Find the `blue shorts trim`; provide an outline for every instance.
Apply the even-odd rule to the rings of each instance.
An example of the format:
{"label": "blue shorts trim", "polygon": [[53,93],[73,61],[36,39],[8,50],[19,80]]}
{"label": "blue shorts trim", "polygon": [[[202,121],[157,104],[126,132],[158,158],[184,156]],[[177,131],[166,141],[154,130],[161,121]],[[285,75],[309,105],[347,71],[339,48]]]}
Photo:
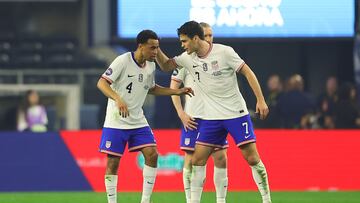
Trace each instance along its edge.
{"label": "blue shorts trim", "polygon": [[99,151],[105,153],[117,156],[122,156],[124,152],[126,146],[128,143],[128,150],[131,152],[138,151],[145,147],[156,146],[156,141],[154,137],[153,133],[149,126],[145,126],[145,127],[133,129],[125,129],[103,128],[102,133],[99,149]]}
{"label": "blue shorts trim", "polygon": [[201,123],[199,131],[200,132],[196,142],[198,144],[214,147],[220,147],[226,138],[228,133],[232,136],[234,140],[236,145],[239,146],[249,143],[256,142],[256,137],[254,132],[253,125],[251,119],[249,115],[244,116],[232,119],[220,120],[200,120]]}

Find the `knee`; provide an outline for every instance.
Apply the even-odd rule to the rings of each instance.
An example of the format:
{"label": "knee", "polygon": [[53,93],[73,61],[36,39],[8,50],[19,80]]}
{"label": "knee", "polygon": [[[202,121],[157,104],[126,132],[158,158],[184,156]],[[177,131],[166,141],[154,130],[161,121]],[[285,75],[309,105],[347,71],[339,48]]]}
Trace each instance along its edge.
{"label": "knee", "polygon": [[227,166],[227,156],[225,155],[220,155],[222,156],[218,156],[214,157],[214,165],[219,168],[226,168]]}
{"label": "knee", "polygon": [[206,159],[202,158],[203,157],[197,156],[195,153],[192,157],[191,161],[192,165],[201,166],[205,166],[206,164]]}
{"label": "knee", "polygon": [[108,155],[108,157],[106,169],[106,174],[109,175],[115,175],[117,174],[120,158],[121,157],[111,156],[113,155]]}
{"label": "knee", "polygon": [[156,165],[158,158],[158,153],[156,149],[148,151],[145,155],[144,153],[145,163],[147,163],[151,165],[149,166],[153,165],[152,166]]}
{"label": "knee", "polygon": [[260,160],[259,156],[255,155],[251,155],[247,157],[246,156],[246,160],[250,166],[252,166],[258,164]]}

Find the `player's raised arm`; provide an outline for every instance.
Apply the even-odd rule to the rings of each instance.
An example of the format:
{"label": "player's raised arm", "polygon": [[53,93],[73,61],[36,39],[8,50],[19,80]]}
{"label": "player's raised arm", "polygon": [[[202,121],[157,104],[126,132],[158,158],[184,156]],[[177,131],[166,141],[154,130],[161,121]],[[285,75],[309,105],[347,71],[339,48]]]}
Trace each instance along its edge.
{"label": "player's raised arm", "polygon": [[254,73],[246,63],[245,63],[239,72],[245,76],[257,99],[256,109],[256,113],[259,113],[260,115],[260,119],[265,119],[269,112],[269,110],[264,98],[260,85],[255,74]]}
{"label": "player's raised arm", "polygon": [[156,61],[160,67],[162,71],[163,71],[167,72],[172,71],[177,68],[177,66],[173,59],[169,59],[160,48],[158,48],[158,52],[156,57]]}
{"label": "player's raised arm", "polygon": [[149,90],[149,94],[158,95],[158,96],[162,96],[179,95],[177,96],[184,95],[189,95],[190,97],[194,95],[194,94],[193,90],[189,87],[186,87],[178,89],[173,89],[160,86],[156,84],[154,87]]}
{"label": "player's raised arm", "polygon": [[101,77],[98,81],[97,86],[100,91],[107,97],[113,99],[116,103],[119,109],[119,112],[122,117],[124,117],[124,118],[129,116],[129,113],[128,108],[126,104],[116,92],[111,88],[109,83],[106,79],[102,78]]}

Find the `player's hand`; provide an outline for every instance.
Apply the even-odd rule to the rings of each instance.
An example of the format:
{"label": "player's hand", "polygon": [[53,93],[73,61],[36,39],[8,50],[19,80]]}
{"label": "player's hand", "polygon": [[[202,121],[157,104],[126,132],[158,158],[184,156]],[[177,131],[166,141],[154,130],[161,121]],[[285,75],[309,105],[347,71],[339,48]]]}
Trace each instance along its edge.
{"label": "player's hand", "polygon": [[263,120],[266,118],[269,112],[269,109],[265,101],[263,100],[259,101],[258,101],[256,105],[256,111],[255,113],[259,114],[260,119]]}
{"label": "player's hand", "polygon": [[198,123],[196,123],[194,118],[190,117],[189,115],[184,112],[179,115],[179,116],[181,120],[185,130],[187,132],[188,128],[189,130],[193,130],[197,129],[197,127]]}
{"label": "player's hand", "polygon": [[191,97],[194,96],[194,90],[193,92],[192,88],[188,87],[184,87],[180,89],[179,88],[179,93],[176,95],[185,95],[185,94]]}
{"label": "player's hand", "polygon": [[115,101],[117,106],[118,107],[120,116],[123,116],[121,117],[125,118],[129,116],[129,113],[128,108],[126,104],[121,98],[117,98]]}

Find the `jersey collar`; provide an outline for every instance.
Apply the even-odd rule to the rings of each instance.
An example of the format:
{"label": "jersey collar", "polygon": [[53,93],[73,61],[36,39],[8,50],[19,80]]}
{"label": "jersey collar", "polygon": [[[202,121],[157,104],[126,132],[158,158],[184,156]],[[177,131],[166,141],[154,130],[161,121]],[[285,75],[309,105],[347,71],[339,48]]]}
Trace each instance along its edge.
{"label": "jersey collar", "polygon": [[134,52],[131,52],[131,55],[133,60],[139,68],[144,68],[146,65],[146,60],[143,66],[140,65],[135,59]]}

